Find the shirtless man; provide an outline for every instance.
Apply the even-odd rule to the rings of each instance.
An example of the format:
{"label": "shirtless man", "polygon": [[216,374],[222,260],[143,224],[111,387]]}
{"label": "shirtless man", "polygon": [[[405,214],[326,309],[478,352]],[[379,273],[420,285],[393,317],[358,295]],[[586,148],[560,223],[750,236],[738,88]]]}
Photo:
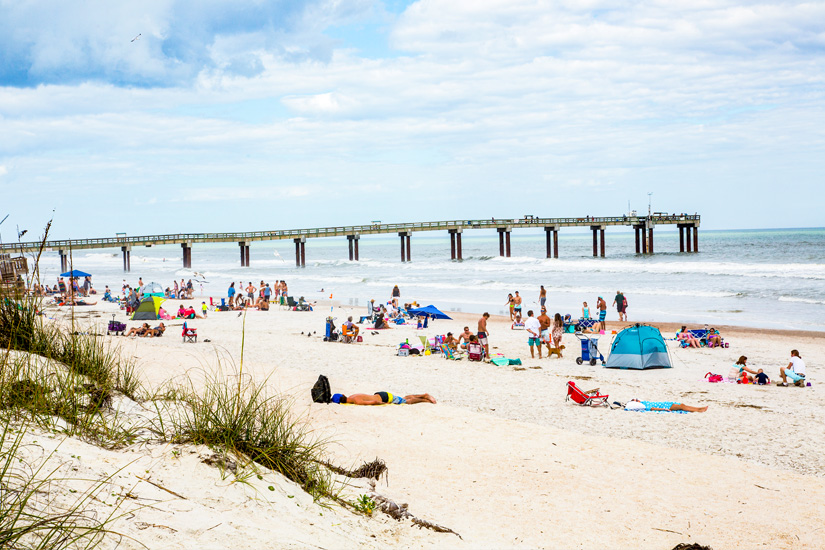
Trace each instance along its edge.
{"label": "shirtless man", "polygon": [[[458,337],[458,344],[462,346],[462,347],[466,347],[467,343],[470,341],[470,337],[474,334],[470,332],[469,327],[465,326],[463,331]],[[463,344],[461,343],[463,339]]]}
{"label": "shirtless man", "polygon": [[403,397],[386,392],[377,392],[373,395],[363,394],[355,394],[348,396],[339,393],[332,395],[332,402],[342,404],[364,405],[366,406],[388,404],[413,404],[429,402],[435,404],[436,400],[428,394],[416,394],[408,395]]}
{"label": "shirtless man", "polygon": [[540,306],[543,310],[545,308],[546,298],[546,290],[543,285],[541,285],[540,290],[540,294],[539,298]]}
{"label": "shirtless man", "polygon": [[553,320],[547,315],[545,306],[541,308],[541,314],[537,318],[540,324],[540,341],[547,345],[549,355],[552,343],[550,332],[551,325],[553,324]]}
{"label": "shirtless man", "polygon": [[487,337],[489,333],[487,326],[487,321],[491,315],[486,311],[478,322],[478,330],[477,335],[479,343],[485,348],[486,357],[490,358],[489,357],[489,346]]}
{"label": "shirtless man", "polygon": [[247,287],[246,286],[247,297],[250,301],[254,303],[255,299],[255,293],[257,289],[256,288],[250,281]]}
{"label": "shirtless man", "polygon": [[514,315],[521,318],[522,308],[522,300],[524,300],[520,296],[517,290],[513,299],[514,305]]}
{"label": "shirtless man", "polygon": [[452,350],[456,350],[458,348],[459,342],[451,332],[448,332],[442,343]]}

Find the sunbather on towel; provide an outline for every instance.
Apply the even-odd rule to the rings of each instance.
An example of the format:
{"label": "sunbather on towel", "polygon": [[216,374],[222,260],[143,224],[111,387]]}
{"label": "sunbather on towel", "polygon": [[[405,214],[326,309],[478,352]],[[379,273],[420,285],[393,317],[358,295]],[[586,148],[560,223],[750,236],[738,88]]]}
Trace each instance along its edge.
{"label": "sunbather on towel", "polygon": [[386,392],[378,392],[372,395],[364,394],[355,394],[348,396],[338,393],[332,396],[332,403],[363,405],[367,406],[371,405],[394,404],[414,404],[427,402],[435,404],[436,400],[428,394],[414,394],[403,397]]}
{"label": "sunbather on towel", "polygon": [[[651,407],[650,411],[675,411],[698,412],[705,412],[708,408],[707,406],[701,407],[695,407],[686,405],[681,403],[667,402],[659,404],[668,405],[665,407]],[[625,407],[628,410],[640,410],[646,408],[644,404],[639,399],[631,399]],[[634,403],[638,403],[638,405],[630,405]]]}

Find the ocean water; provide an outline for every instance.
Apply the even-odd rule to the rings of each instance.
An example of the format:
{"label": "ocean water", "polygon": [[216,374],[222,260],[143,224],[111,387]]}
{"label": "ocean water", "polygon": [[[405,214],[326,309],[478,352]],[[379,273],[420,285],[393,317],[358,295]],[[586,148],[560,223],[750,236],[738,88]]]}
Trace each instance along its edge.
{"label": "ocean water", "polygon": [[[541,230],[520,230],[512,232],[511,258],[498,257],[498,234],[489,230],[466,231],[463,236],[463,261],[450,261],[450,241],[447,232],[412,234],[412,262],[400,263],[400,241],[396,235],[361,236],[359,262],[349,262],[346,238],[307,240],[305,269],[296,267],[293,241],[252,242],[249,267],[240,267],[238,244],[194,244],[192,254],[193,269],[183,269],[180,245],[132,249],[131,272],[124,275],[120,249],[82,250],[72,254],[73,267],[92,273],[95,286],[101,289],[107,284],[119,294],[124,279],[131,283],[156,281],[165,287],[182,278],[195,281],[196,295],[224,296],[230,281],[252,282],[286,280],[292,295],[316,299],[331,296],[345,304],[364,306],[369,299],[388,301],[393,285],[399,285],[403,301],[416,300],[423,305],[431,303],[447,311],[506,313],[507,294],[518,290],[525,300],[525,310],[538,307],[539,284],[548,289],[548,311],[578,315],[585,300],[593,312],[597,296],[602,295],[610,306],[617,289],[626,293],[630,321],[668,321],[692,324],[725,324],[770,328],[825,331],[825,229],[797,229],[699,232],[699,253],[678,253],[678,231],[664,226],[655,231],[655,255],[636,255],[633,231],[606,231],[606,258],[592,258],[592,233],[559,231],[559,259],[545,259],[545,235]],[[45,252],[41,261],[42,281],[52,284],[60,270],[57,252]],[[614,308],[609,309],[608,319],[618,319]]]}

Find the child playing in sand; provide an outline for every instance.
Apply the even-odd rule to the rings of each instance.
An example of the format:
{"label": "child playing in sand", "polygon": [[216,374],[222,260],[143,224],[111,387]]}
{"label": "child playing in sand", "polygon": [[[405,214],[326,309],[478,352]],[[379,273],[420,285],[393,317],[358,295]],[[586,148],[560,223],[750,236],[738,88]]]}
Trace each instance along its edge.
{"label": "child playing in sand", "polygon": [[760,368],[757,373],[754,377],[754,383],[758,385],[767,385],[771,383],[769,377],[762,371],[764,370]]}

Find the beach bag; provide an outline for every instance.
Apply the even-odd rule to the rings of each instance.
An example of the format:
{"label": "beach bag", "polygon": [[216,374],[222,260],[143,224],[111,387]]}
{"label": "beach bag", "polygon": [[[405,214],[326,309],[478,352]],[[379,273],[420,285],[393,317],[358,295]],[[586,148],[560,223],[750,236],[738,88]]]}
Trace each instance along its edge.
{"label": "beach bag", "polygon": [[321,374],[311,390],[311,395],[314,403],[331,403],[331,394],[330,385],[327,377]]}
{"label": "beach bag", "polygon": [[356,342],[363,342],[363,337],[359,335],[358,337],[357,335]]}
{"label": "beach bag", "polygon": [[708,382],[714,383],[718,383],[723,381],[724,380],[723,376],[718,374],[714,374],[710,372],[708,372],[705,376],[708,380]]}

